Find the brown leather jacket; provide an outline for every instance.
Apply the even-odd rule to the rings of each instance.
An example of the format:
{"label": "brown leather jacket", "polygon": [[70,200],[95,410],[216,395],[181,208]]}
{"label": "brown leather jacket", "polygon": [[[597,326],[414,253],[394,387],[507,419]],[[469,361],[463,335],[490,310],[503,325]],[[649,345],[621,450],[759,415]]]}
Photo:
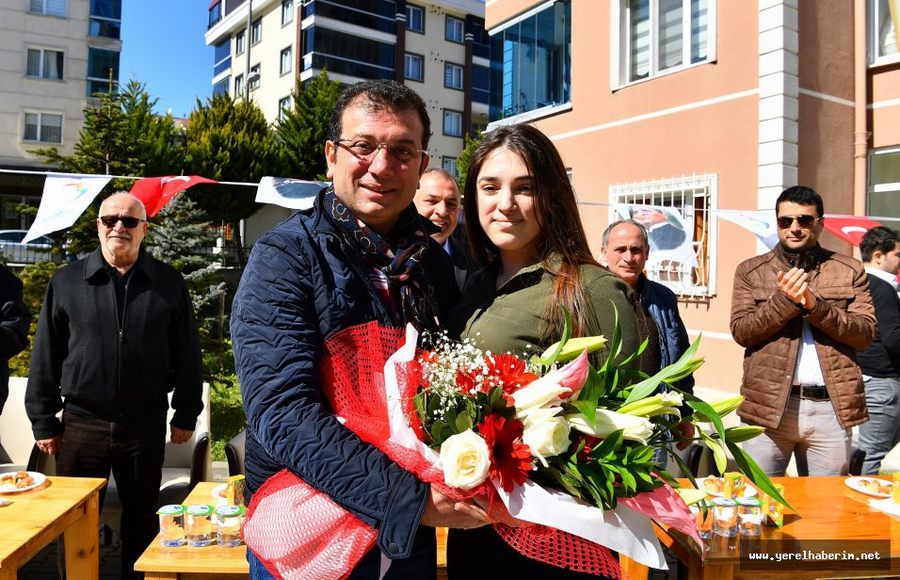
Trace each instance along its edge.
{"label": "brown leather jacket", "polygon": [[[866,274],[861,263],[853,258],[826,250],[818,246],[802,254],[791,254],[778,245],[774,250],[745,261],[738,266],[735,276],[730,327],[734,340],[745,348],[741,394],[746,398],[737,413],[748,422],[775,429],[784,415],[801,340],[802,319],[804,315],[811,327],[822,372],[840,425],[846,428],[865,422],[868,418],[861,373],[855,359],[855,350],[867,347],[875,337],[876,323]],[[817,299],[812,311],[805,311],[778,290],[777,273],[788,271],[794,263],[810,272],[810,288]]]}

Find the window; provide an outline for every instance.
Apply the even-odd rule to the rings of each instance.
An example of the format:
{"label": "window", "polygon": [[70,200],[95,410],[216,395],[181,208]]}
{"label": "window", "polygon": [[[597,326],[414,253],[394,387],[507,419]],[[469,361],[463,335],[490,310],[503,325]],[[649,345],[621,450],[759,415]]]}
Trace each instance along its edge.
{"label": "window", "polygon": [[290,46],[281,50],[280,55],[280,68],[279,66],[280,76],[291,72],[292,68],[292,47]]}
{"label": "window", "polygon": [[244,31],[240,31],[235,37],[235,48],[234,52],[236,56],[244,53],[245,47],[245,38],[246,36]]}
{"label": "window", "polygon": [[213,27],[216,24],[222,19],[222,7],[221,2],[217,1],[210,5],[208,12],[208,29]]}
{"label": "window", "polygon": [[60,144],[62,143],[62,115],[40,112],[26,112],[24,116],[25,121],[23,139],[26,141]]}
{"label": "window", "polygon": [[460,43],[464,43],[464,20],[447,15],[445,18],[445,39],[449,41]]}
{"label": "window", "polygon": [[444,80],[444,87],[462,90],[463,88],[463,67],[452,63],[445,63]]}
{"label": "window", "polygon": [[558,2],[521,20],[513,20],[491,37],[491,54],[501,61],[502,70],[498,77],[499,90],[491,91],[491,120],[570,103],[571,33],[571,4],[567,2]]}
{"label": "window", "polygon": [[104,37],[119,39],[121,26],[121,0],[91,0],[90,7],[89,36]]}
{"label": "window", "polygon": [[869,187],[867,205],[867,215],[885,218],[897,218],[891,223],[885,219],[878,219],[888,227],[896,229],[900,228],[900,148],[878,150],[870,152],[869,175]]}
{"label": "window", "polygon": [[459,176],[457,166],[457,157],[442,156],[442,168],[447,171],[451,173],[454,177],[458,178]]}
{"label": "window", "polygon": [[230,39],[229,37],[218,44],[214,46],[214,65],[213,76],[216,76],[225,71],[231,68]]}
{"label": "window", "polygon": [[250,35],[251,46],[256,44],[260,42],[262,37],[262,23],[261,18],[252,23]]}
{"label": "window", "polygon": [[261,72],[260,64],[255,64],[257,65],[252,66],[248,75],[248,90],[255,90],[260,87],[261,77]]}
{"label": "window", "polygon": [[237,75],[234,79],[234,93],[235,97],[242,97],[244,93],[244,79],[243,75]]}
{"label": "window", "polygon": [[424,10],[422,7],[410,4],[406,4],[406,8],[407,30],[420,33],[424,33]]}
{"label": "window", "polygon": [[26,72],[27,76],[48,79],[63,80],[64,57],[64,53],[61,51],[42,49],[27,49],[27,67]]}
{"label": "window", "polygon": [[[639,211],[665,217],[655,225],[648,226],[652,250],[646,266],[647,277],[666,285],[679,295],[707,297],[715,294],[715,254],[717,243],[715,217],[717,194],[717,175],[708,174],[679,178],[610,186],[610,201],[613,205],[610,215],[611,220],[628,218]],[[684,239],[689,242],[685,251]],[[674,234],[667,237],[664,233]]]}
{"label": "window", "polygon": [[618,10],[618,41],[613,54],[618,53],[618,84],[622,85],[714,59],[714,46],[708,40],[716,38],[713,32],[714,20],[710,8],[714,9],[716,0],[615,0],[614,5]]}
{"label": "window", "polygon": [[119,74],[119,61],[120,55],[119,51],[89,47],[88,56],[87,92],[89,96],[98,93],[107,92],[117,89]]}
{"label": "window", "polygon": [[30,12],[39,14],[64,17],[66,16],[66,0],[30,0]]}
{"label": "window", "polygon": [[293,22],[295,9],[294,8],[294,0],[283,0],[281,6],[281,22],[282,26]]}
{"label": "window", "polygon": [[287,96],[279,99],[278,106],[278,118],[282,120],[291,109],[291,97]]}
{"label": "window", "polygon": [[409,53],[405,53],[404,58],[404,78],[421,82],[424,82],[424,59],[422,55],[413,54]]}
{"label": "window", "polygon": [[444,112],[443,129],[443,134],[448,136],[459,137],[463,137],[462,120],[462,113],[457,111],[445,110]]}
{"label": "window", "polygon": [[900,60],[900,47],[897,36],[895,23],[900,19],[900,6],[896,1],[886,0],[867,0],[868,8],[869,64],[881,64]]}
{"label": "window", "polygon": [[231,76],[227,76],[214,84],[212,92],[213,95],[226,96],[229,94],[229,88],[231,81]]}

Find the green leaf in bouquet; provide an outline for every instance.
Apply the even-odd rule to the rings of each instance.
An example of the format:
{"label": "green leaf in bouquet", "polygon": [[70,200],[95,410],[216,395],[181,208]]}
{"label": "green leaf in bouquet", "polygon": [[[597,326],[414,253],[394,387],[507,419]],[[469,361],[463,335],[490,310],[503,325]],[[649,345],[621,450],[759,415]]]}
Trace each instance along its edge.
{"label": "green leaf in bouquet", "polygon": [[625,488],[627,496],[633,495],[637,490],[637,483],[631,470],[624,466],[622,466],[617,470],[622,480],[622,483]]}
{"label": "green leaf in bouquet", "polygon": [[767,475],[760,468],[753,458],[736,443],[727,440],[725,443],[734,458],[739,470],[757,487],[762,491],[783,505],[796,512],[796,510],[783,498]]}
{"label": "green leaf in bouquet", "polygon": [[602,441],[600,445],[594,448],[588,456],[594,460],[601,461],[607,460],[616,456],[616,451],[621,447],[624,440],[624,428],[611,433]]}
{"label": "green leaf in bouquet", "polygon": [[633,387],[624,404],[628,404],[644,398],[656,392],[661,383],[672,383],[692,373],[703,364],[703,359],[694,359],[693,356],[696,352],[700,342],[699,337],[676,362],[662,369],[654,375],[642,381]]}
{"label": "green leaf in bouquet", "polygon": [[632,461],[636,463],[651,463],[655,449],[653,447],[645,446],[634,446],[630,452],[632,456]]}
{"label": "green leaf in bouquet", "polygon": [[627,355],[617,363],[621,367],[625,367],[629,365],[643,353],[649,343],[649,338],[643,341],[635,351]]}
{"label": "green leaf in bouquet", "polygon": [[572,320],[570,312],[567,307],[562,307],[564,319],[564,323],[562,335],[559,341],[547,349],[541,356],[541,363],[546,368],[553,367],[563,349],[571,336]]}
{"label": "green leaf in bouquet", "polygon": [[456,433],[462,433],[473,428],[474,423],[471,415],[467,412],[463,411],[456,416],[455,421],[455,425]]}
{"label": "green leaf in bouquet", "polygon": [[667,449],[668,454],[676,463],[678,467],[682,474],[686,474],[691,483],[695,488],[698,487],[697,483],[692,471],[687,465],[680,455],[671,449]]}
{"label": "green leaf in bouquet", "polygon": [[447,425],[444,421],[440,420],[435,420],[431,427],[430,433],[434,444],[439,445],[443,443],[446,438],[445,433],[448,429]]}
{"label": "green leaf in bouquet", "polygon": [[579,411],[578,412],[585,416],[590,423],[593,423],[596,419],[597,403],[587,400],[577,400],[575,401],[571,401],[570,405]]}
{"label": "green leaf in bouquet", "polygon": [[694,409],[696,413],[704,417],[713,424],[720,439],[725,439],[725,430],[721,418],[711,405],[701,399],[691,396],[686,395],[685,398],[687,405]]}
{"label": "green leaf in bouquet", "polygon": [[719,439],[714,439],[701,430],[700,432],[700,436],[713,453],[714,460],[717,468],[720,473],[724,473],[727,468],[727,457],[723,447]]}
{"label": "green leaf in bouquet", "polygon": [[431,417],[436,417],[441,406],[441,397],[436,395],[432,395],[427,397],[427,414]]}

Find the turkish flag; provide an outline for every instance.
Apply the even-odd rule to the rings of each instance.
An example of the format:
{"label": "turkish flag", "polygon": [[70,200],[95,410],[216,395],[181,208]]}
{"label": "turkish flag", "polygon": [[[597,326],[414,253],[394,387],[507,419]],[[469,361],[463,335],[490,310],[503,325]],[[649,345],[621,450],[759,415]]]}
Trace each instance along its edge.
{"label": "turkish flag", "polygon": [[824,221],[824,228],[836,236],[858,247],[863,236],[869,229],[880,226],[883,224],[864,216],[855,216],[835,214],[826,214]]}
{"label": "turkish flag", "polygon": [[142,178],[135,183],[130,193],[142,201],[146,208],[148,218],[154,216],[174,198],[174,196],[194,185],[202,183],[217,183],[219,182],[200,176],[193,175],[189,176],[170,176]]}

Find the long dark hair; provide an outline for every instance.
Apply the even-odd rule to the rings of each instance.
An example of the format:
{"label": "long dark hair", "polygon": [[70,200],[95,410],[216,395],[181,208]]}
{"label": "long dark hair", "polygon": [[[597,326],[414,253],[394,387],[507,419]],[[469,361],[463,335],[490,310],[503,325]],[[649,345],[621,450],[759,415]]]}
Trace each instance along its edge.
{"label": "long dark hair", "polygon": [[555,254],[561,261],[558,271],[553,272],[555,279],[554,290],[549,298],[544,317],[547,327],[544,338],[557,337],[562,333],[563,319],[561,307],[565,306],[572,314],[574,335],[583,335],[589,315],[581,283],[580,266],[584,264],[598,264],[591,254],[579,216],[575,195],[560,155],[551,141],[540,131],[531,125],[518,124],[499,127],[486,134],[472,156],[464,185],[466,226],[473,255],[484,266],[494,264],[499,258],[499,252],[480,225],[477,203],[478,199],[477,182],[482,165],[491,152],[502,147],[517,154],[524,162],[531,176],[538,221],[541,233],[535,260],[541,262]]}

